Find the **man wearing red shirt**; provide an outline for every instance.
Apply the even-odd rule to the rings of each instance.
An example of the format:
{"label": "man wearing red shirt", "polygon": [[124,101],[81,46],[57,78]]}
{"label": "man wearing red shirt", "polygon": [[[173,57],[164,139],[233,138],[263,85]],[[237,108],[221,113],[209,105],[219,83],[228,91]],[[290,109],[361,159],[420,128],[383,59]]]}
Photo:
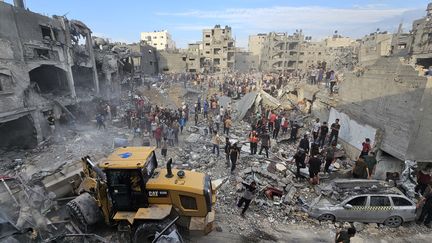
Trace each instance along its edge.
{"label": "man wearing red shirt", "polygon": [[369,153],[371,149],[370,139],[366,137],[365,142],[362,143],[362,150],[360,156],[361,157],[367,156]]}
{"label": "man wearing red shirt", "polygon": [[272,132],[274,127],[275,120],[277,119],[277,115],[272,111],[271,110],[271,114],[270,114],[268,127],[270,132]]}

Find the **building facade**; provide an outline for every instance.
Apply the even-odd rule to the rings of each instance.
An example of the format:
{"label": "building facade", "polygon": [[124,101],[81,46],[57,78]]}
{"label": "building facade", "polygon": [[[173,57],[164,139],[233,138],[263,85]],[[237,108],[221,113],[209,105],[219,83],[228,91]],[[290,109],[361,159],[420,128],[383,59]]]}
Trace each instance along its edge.
{"label": "building facade", "polygon": [[256,35],[251,35],[249,36],[248,45],[248,50],[251,55],[258,56],[259,60],[260,60],[262,53],[262,49],[265,41],[267,37],[267,34],[265,33],[260,33]]}
{"label": "building facade", "polygon": [[202,68],[201,63],[202,63],[204,59],[202,49],[202,45],[201,41],[196,43],[192,43],[188,44],[187,55],[187,72],[196,73],[202,72]]}
{"label": "building facade", "polygon": [[80,102],[89,102],[96,96],[100,97],[105,89],[111,95],[114,86],[119,87],[120,79],[119,75],[129,67],[129,52],[120,50],[113,52],[113,47],[98,43],[91,35],[91,31],[83,22],[76,20],[70,20],[61,16],[48,17],[28,10],[24,6],[24,2],[19,0],[13,5],[0,1],[0,139],[0,149],[17,148],[31,148],[52,134],[46,118],[52,113],[56,120],[74,121],[76,117],[66,108],[75,106]]}
{"label": "building facade", "polygon": [[221,29],[220,25],[216,25],[213,29],[203,29],[203,55],[202,64],[204,72],[225,72],[231,70],[233,70],[234,66],[235,56],[235,41],[232,36],[232,31],[231,27],[227,26]]}
{"label": "building facade", "polygon": [[261,62],[261,70],[266,71],[293,71],[299,69],[299,59],[301,47],[302,42],[304,41],[304,34],[300,31],[290,35],[286,33],[280,33],[272,32],[267,35],[265,39],[262,47]]}
{"label": "building facade", "polygon": [[173,50],[177,47],[175,47],[175,43],[172,39],[171,34],[166,30],[162,30],[164,31],[143,32],[141,32],[141,41],[145,41],[148,44],[154,47],[158,50]]}

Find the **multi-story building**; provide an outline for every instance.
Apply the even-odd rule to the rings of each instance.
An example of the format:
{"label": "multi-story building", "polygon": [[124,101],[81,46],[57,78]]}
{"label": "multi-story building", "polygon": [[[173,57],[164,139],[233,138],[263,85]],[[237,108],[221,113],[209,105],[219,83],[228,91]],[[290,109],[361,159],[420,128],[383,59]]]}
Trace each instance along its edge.
{"label": "multi-story building", "polygon": [[197,43],[192,43],[188,44],[187,55],[187,61],[186,59],[187,65],[187,72],[198,73],[196,72],[201,72],[201,60],[204,60],[204,57],[202,57],[202,46],[203,46],[201,42],[195,42]]}
{"label": "multi-story building", "polygon": [[267,34],[265,33],[260,33],[256,35],[251,35],[249,36],[248,47],[248,51],[254,56],[258,56],[259,60],[260,60],[262,52],[263,45],[267,37]]}
{"label": "multi-story building", "polygon": [[163,30],[161,31],[145,32],[141,32],[141,41],[145,41],[148,44],[154,47],[158,50],[172,50],[176,48],[175,43],[172,39],[171,35],[167,30]]}
{"label": "multi-story building", "polygon": [[301,49],[299,55],[299,69],[308,70],[306,69],[313,66],[316,67],[318,63],[320,63],[326,61],[326,46],[324,41],[319,41],[315,42],[311,41],[306,41],[302,43],[301,44]]}
{"label": "multi-story building", "polygon": [[301,43],[304,41],[304,37],[303,32],[299,31],[290,36],[286,33],[280,33],[272,32],[267,35],[265,39],[262,47],[261,62],[261,69],[264,71],[293,71],[299,68],[299,59],[301,47]]}
{"label": "multi-story building", "polygon": [[235,50],[235,41],[232,36],[232,32],[231,27],[227,26],[221,29],[220,25],[216,25],[213,29],[203,29],[203,51],[202,55],[203,59],[202,61],[204,72],[225,72],[234,68]]}

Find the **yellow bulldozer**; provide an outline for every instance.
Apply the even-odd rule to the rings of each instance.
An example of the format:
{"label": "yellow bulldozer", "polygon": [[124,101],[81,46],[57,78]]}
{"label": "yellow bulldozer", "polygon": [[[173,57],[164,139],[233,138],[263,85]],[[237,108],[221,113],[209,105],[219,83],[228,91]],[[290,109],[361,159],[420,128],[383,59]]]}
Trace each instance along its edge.
{"label": "yellow bulldozer", "polygon": [[117,149],[109,156],[96,165],[89,156],[82,158],[83,168],[83,180],[76,192],[80,195],[66,205],[72,219],[81,229],[85,230],[103,220],[108,226],[116,226],[121,236],[133,242],[153,242],[163,235],[168,235],[173,231],[177,232],[176,227],[178,226],[193,233],[207,234],[212,230],[215,213],[214,206],[216,201],[216,197],[210,177],[204,173],[182,170],[172,169],[172,159],[167,162],[166,169],[158,168],[154,147],[122,147]]}

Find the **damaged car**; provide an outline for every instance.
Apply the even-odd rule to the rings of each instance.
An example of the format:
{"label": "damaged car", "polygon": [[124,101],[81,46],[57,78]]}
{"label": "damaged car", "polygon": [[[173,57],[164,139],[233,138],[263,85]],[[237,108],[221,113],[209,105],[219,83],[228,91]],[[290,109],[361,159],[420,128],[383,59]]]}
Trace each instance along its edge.
{"label": "damaged car", "polygon": [[[365,180],[336,180],[330,187],[323,190],[321,195],[311,204],[308,210],[308,215],[321,221],[341,221],[371,223],[380,223],[393,228],[398,227],[405,222],[415,221],[416,215],[416,204],[408,198],[398,189],[387,185],[385,182]],[[327,191],[331,188],[331,192]]]}

